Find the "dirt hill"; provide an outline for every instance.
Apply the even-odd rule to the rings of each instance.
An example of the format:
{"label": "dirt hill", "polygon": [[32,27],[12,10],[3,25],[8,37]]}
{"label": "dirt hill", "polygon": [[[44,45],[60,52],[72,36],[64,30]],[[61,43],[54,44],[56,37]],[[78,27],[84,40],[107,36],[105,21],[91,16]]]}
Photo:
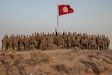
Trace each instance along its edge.
{"label": "dirt hill", "polygon": [[58,49],[56,50],[48,50],[44,51],[40,50],[20,51],[10,51],[0,52],[0,75],[112,75],[112,50],[101,50],[103,51],[97,50],[83,50],[71,49]]}

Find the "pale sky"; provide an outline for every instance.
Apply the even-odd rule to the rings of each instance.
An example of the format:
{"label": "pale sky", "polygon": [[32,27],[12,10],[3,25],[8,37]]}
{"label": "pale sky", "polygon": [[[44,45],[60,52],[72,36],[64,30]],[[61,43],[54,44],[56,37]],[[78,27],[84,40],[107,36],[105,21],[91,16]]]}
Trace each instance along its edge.
{"label": "pale sky", "polygon": [[[10,35],[11,34],[25,34],[25,35],[34,33],[35,32],[54,32],[55,29],[57,25],[57,5],[64,4],[69,4],[74,11],[74,13],[66,15],[60,16],[59,17],[59,30],[60,32],[64,31],[69,32],[67,31],[73,32],[84,33],[93,34],[97,35],[98,34],[102,35],[103,34],[109,37],[112,42],[112,0],[0,0],[0,40],[2,40],[3,36],[6,34]],[[112,44],[111,42],[110,48],[112,48]],[[1,41],[0,43],[1,45]]]}

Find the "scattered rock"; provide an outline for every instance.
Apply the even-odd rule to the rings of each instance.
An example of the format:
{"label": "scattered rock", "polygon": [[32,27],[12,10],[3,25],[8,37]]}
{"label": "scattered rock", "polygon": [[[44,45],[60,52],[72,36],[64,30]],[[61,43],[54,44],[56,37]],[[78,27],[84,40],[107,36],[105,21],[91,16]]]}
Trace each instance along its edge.
{"label": "scattered rock", "polygon": [[67,49],[57,50],[50,50],[42,51],[38,50],[22,51],[7,51],[3,53],[0,53],[0,75],[112,75],[112,51],[108,50],[107,51],[89,50],[78,50],[78,48],[74,49],[70,50],[72,49],[66,50]]}
{"label": "scattered rock", "polygon": [[84,65],[80,63],[75,64],[69,71],[69,74],[67,75],[84,75]]}
{"label": "scattered rock", "polygon": [[55,65],[54,67],[55,71],[56,69],[57,71],[62,73],[63,72],[68,73],[68,72],[65,66],[61,64],[59,65]]}

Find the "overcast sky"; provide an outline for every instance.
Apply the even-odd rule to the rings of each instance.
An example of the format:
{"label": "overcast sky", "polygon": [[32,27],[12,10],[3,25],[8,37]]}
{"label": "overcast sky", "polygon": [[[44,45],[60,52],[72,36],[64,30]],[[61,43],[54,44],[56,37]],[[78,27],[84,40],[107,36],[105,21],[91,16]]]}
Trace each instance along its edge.
{"label": "overcast sky", "polygon": [[[7,34],[9,35],[12,34],[26,34],[24,35],[30,34],[36,32],[54,32],[55,29],[57,25],[57,5],[60,4],[69,4],[74,11],[74,13],[67,15],[59,16],[59,31],[66,31],[82,33],[95,34],[95,35],[99,34],[101,35],[103,34],[109,37],[112,42],[112,0],[0,0],[0,41],[6,33]],[[110,47],[112,48],[112,43]]]}

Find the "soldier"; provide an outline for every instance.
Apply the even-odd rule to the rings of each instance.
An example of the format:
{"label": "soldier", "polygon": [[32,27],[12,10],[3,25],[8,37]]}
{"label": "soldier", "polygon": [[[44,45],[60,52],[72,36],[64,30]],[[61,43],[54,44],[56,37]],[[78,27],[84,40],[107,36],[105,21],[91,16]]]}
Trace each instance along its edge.
{"label": "soldier", "polygon": [[14,36],[12,33],[11,35],[8,39],[8,50],[13,50],[13,48]]}
{"label": "soldier", "polygon": [[35,42],[34,44],[35,39],[33,33],[31,37],[29,37],[29,47],[30,51],[31,49],[35,49]]}
{"label": "soldier", "polygon": [[105,35],[102,35],[103,45],[103,49],[106,50],[107,48],[107,43]]}
{"label": "soldier", "polygon": [[47,48],[47,43],[46,45],[47,41],[46,38],[43,34],[40,41],[40,49],[42,50],[46,50]]}
{"label": "soldier", "polygon": [[59,35],[58,34],[53,36],[55,37],[53,38],[55,46],[57,47],[58,45],[58,37]]}
{"label": "soldier", "polygon": [[38,35],[37,34],[33,37],[34,47],[36,50],[38,47]]}
{"label": "soldier", "polygon": [[29,50],[30,49],[29,40],[29,36],[27,36],[29,35],[25,36],[24,41],[24,46],[25,44],[24,48],[25,46],[25,50]]}
{"label": "soldier", "polygon": [[64,48],[64,38],[63,40],[62,35],[58,35],[57,38],[57,44],[58,48]]}
{"label": "soldier", "polygon": [[79,32],[76,39],[78,46],[79,44],[79,48],[81,48],[81,34]]}
{"label": "soldier", "polygon": [[99,36],[98,39],[98,44],[99,50],[102,50],[103,48],[103,41],[101,36]]}
{"label": "soldier", "polygon": [[91,49],[91,35],[88,35],[88,49]]}
{"label": "soldier", "polygon": [[99,49],[98,42],[98,40],[100,36],[99,33],[96,37],[96,39],[97,49]]}
{"label": "soldier", "polygon": [[14,50],[18,50],[18,46],[19,36],[18,35],[14,37],[14,39],[13,46]]}
{"label": "soldier", "polygon": [[76,34],[74,32],[71,38],[71,46],[74,47],[75,45],[76,40],[75,37],[76,39]]}
{"label": "soldier", "polygon": [[67,33],[64,32],[63,36],[62,37],[64,41],[64,48],[67,48]]}
{"label": "soldier", "polygon": [[96,37],[95,37],[92,35],[90,39],[90,48],[92,49],[96,49],[97,48],[96,41]]}
{"label": "soldier", "polygon": [[25,48],[24,37],[26,36],[21,35],[19,38],[18,42],[19,50],[24,50]]}
{"label": "soldier", "polygon": [[68,33],[67,38],[67,48],[71,48],[71,44],[72,42],[70,33]]}
{"label": "soldier", "polygon": [[83,34],[81,41],[81,48],[84,49],[88,49],[88,38],[86,34]]}
{"label": "soldier", "polygon": [[54,42],[53,35],[49,34],[48,33],[46,40],[47,38],[47,43],[46,41],[47,45],[47,49],[53,49],[54,47]]}
{"label": "soldier", "polygon": [[110,41],[108,37],[106,37],[107,46],[107,50],[109,50]]}
{"label": "soldier", "polygon": [[8,49],[8,35],[5,35],[2,41],[2,50],[4,51]]}
{"label": "soldier", "polygon": [[77,34],[73,35],[75,34],[73,34],[72,46],[76,46],[80,48],[80,43],[81,39],[80,34],[75,35]]}

